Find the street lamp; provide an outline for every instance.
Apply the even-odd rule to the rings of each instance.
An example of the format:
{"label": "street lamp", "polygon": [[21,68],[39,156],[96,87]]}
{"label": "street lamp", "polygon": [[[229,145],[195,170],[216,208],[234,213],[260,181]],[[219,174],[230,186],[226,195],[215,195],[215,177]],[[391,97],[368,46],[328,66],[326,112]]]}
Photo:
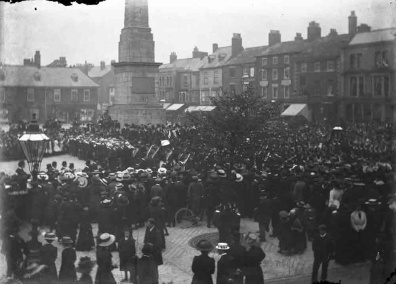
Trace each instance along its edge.
{"label": "street lamp", "polygon": [[50,139],[44,134],[40,130],[39,125],[36,119],[36,114],[33,114],[33,118],[28,126],[26,131],[18,140],[21,147],[23,151],[29,167],[29,171],[32,173],[33,180],[37,180],[37,175],[40,169],[41,163],[45,152],[49,144]]}

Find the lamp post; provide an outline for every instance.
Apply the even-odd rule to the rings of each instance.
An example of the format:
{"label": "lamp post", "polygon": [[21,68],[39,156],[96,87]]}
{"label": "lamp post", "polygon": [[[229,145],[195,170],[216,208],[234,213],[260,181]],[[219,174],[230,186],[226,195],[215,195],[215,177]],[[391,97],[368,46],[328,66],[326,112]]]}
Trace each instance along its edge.
{"label": "lamp post", "polygon": [[33,180],[37,180],[37,175],[40,169],[41,163],[45,152],[50,140],[45,134],[40,131],[39,125],[36,119],[36,114],[33,114],[33,118],[28,126],[26,131],[18,140],[21,147],[23,151],[29,167],[29,171],[31,172]]}

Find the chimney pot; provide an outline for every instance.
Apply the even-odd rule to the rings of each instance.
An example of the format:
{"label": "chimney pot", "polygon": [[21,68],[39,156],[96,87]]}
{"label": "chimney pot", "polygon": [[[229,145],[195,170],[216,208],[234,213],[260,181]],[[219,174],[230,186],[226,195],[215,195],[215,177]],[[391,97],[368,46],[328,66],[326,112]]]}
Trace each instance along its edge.
{"label": "chimney pot", "polygon": [[103,70],[107,67],[106,66],[105,61],[101,61],[100,64],[100,69]]}
{"label": "chimney pot", "polygon": [[307,31],[308,39],[310,41],[312,41],[321,37],[321,29],[319,23],[314,22],[316,21],[311,21],[309,24]]}
{"label": "chimney pot", "polygon": [[170,57],[170,63],[172,63],[176,61],[177,60],[177,56],[175,52],[171,52]]}
{"label": "chimney pot", "polygon": [[300,33],[296,33],[295,40],[296,41],[304,40],[303,39],[302,34]]}
{"label": "chimney pot", "polygon": [[348,31],[350,35],[354,35],[357,31],[357,17],[355,13],[355,11],[351,11],[351,15],[348,18]]}
{"label": "chimney pot", "polygon": [[241,34],[237,33],[234,33],[232,39],[232,57],[234,57],[238,55],[239,53],[243,51],[242,40]]}

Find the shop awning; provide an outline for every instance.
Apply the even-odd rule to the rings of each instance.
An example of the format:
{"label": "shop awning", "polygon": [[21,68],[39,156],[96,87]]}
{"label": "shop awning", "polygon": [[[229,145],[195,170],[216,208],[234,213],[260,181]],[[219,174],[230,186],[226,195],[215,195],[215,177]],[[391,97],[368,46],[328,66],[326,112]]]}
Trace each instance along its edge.
{"label": "shop awning", "polygon": [[174,104],[170,106],[165,110],[170,111],[175,111],[180,109],[184,104]]}
{"label": "shop awning", "polygon": [[213,106],[191,106],[189,107],[184,111],[188,112],[203,111],[211,111],[215,109],[217,107]]}
{"label": "shop awning", "polygon": [[292,104],[280,115],[283,116],[294,116],[301,115],[308,119],[309,119],[309,116],[307,104]]}
{"label": "shop awning", "polygon": [[163,109],[167,109],[170,105],[171,107],[171,103],[164,103],[163,105]]}

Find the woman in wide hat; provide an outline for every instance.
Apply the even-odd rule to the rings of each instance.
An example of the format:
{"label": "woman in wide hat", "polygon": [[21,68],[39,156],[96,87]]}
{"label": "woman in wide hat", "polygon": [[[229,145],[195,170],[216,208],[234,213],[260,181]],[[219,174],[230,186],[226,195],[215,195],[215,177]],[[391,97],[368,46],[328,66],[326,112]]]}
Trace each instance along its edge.
{"label": "woman in wide hat", "polygon": [[115,236],[107,233],[102,233],[99,237],[97,241],[98,245],[96,255],[98,267],[95,283],[100,284],[115,284],[116,282],[112,273],[112,270],[117,267],[112,264],[112,255],[110,250],[110,246],[115,242]]}
{"label": "woman in wide hat", "polygon": [[201,239],[197,244],[195,248],[201,252],[201,255],[194,257],[192,265],[192,272],[194,273],[192,281],[192,284],[213,284],[212,274],[214,274],[215,270],[215,260],[207,255],[215,248],[207,239]]}
{"label": "woman in wide hat", "polygon": [[72,247],[73,241],[70,237],[66,236],[64,236],[61,241],[63,246],[65,247],[63,251],[62,252],[62,259],[61,266],[59,274],[59,282],[62,283],[72,283],[76,281],[77,277],[75,268],[74,264],[76,260],[76,253],[74,249]]}
{"label": "woman in wide hat", "polygon": [[93,282],[92,278],[90,274],[92,270],[96,263],[96,261],[92,261],[90,257],[86,256],[85,257],[81,257],[79,261],[78,266],[76,270],[77,272],[82,274],[80,278],[77,282],[77,283],[84,284],[93,284]]}
{"label": "woman in wide hat", "polygon": [[265,259],[266,255],[262,249],[258,244],[258,239],[255,233],[249,233],[245,236],[245,240],[248,246],[248,248],[245,257],[245,267],[244,271],[245,275],[245,284],[264,284],[264,278],[261,266],[261,262]]}
{"label": "woman in wide hat", "polygon": [[89,209],[88,205],[85,205],[80,216],[80,221],[78,238],[76,244],[76,251],[88,251],[92,250],[95,246],[94,238],[93,235],[92,231],[91,218],[89,213]]}

